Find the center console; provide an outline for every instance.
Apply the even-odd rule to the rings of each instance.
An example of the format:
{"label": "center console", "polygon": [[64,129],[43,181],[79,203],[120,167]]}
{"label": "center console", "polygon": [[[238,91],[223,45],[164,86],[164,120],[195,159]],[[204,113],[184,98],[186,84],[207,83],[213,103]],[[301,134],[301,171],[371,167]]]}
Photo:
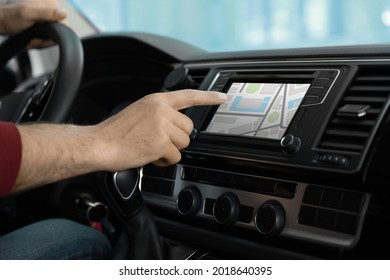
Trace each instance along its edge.
{"label": "center console", "polygon": [[249,231],[268,238],[285,238],[343,249],[352,248],[358,243],[372,194],[366,183],[368,166],[367,154],[380,127],[388,106],[387,97],[376,84],[384,65],[388,65],[390,61],[350,60],[343,61],[238,63],[201,65],[188,65],[194,69],[207,66],[207,73],[200,85],[200,89],[224,92],[228,97],[228,102],[219,106],[201,106],[188,109],[184,113],[192,119],[196,133],[189,147],[182,151],[182,161],[177,165],[165,168],[158,168],[150,165],[143,167],[141,187],[146,203],[188,219],[198,220],[223,228],[237,228]]}

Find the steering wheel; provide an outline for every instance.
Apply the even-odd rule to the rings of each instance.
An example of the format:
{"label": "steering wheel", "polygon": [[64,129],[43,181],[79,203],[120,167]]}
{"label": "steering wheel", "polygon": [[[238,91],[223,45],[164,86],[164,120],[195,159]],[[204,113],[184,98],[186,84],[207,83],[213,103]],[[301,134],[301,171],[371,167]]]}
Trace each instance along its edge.
{"label": "steering wheel", "polygon": [[83,50],[81,42],[77,35],[69,28],[61,23],[39,23],[19,34],[8,38],[4,43],[0,45],[0,69],[2,69],[10,59],[25,51],[29,42],[34,38],[49,39],[58,44],[59,50],[59,61],[56,70],[44,80],[40,79],[39,82],[35,82],[33,87],[21,92],[13,92],[1,98],[0,99],[0,120],[18,123],[28,121],[41,121],[55,123],[60,123],[65,121],[77,93],[83,73]]}

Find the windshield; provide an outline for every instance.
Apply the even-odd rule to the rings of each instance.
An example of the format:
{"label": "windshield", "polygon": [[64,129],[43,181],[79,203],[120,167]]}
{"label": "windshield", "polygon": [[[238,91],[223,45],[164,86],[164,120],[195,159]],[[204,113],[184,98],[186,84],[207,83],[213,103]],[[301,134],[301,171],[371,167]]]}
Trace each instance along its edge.
{"label": "windshield", "polygon": [[98,28],[102,31],[131,31],[153,33],[178,39],[212,52],[305,47],[382,43],[390,41],[390,0],[384,0],[268,0],[101,0],[97,1],[83,0],[68,0],[75,6]]}

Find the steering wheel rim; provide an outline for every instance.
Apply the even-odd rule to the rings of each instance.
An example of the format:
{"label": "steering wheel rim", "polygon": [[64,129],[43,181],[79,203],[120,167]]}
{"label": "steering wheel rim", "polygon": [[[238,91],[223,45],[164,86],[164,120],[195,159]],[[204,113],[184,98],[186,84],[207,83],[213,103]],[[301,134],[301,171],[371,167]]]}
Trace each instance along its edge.
{"label": "steering wheel rim", "polygon": [[77,94],[82,77],[83,69],[83,48],[80,40],[73,30],[62,24],[54,22],[48,23],[39,23],[19,34],[8,38],[4,43],[0,45],[0,68],[3,68],[8,61],[15,56],[25,50],[29,42],[34,38],[49,39],[55,42],[59,48],[59,59],[57,67],[53,74],[53,85],[50,93],[50,97],[45,105],[39,120],[44,122],[61,123],[65,121],[68,115],[70,109]]}

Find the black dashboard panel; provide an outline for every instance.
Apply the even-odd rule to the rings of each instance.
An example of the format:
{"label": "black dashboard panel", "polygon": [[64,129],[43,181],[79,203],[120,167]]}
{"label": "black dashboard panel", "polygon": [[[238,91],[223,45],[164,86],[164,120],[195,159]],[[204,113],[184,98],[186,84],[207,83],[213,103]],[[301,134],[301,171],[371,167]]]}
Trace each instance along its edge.
{"label": "black dashboard panel", "polygon": [[[222,91],[226,92],[231,84],[237,81],[247,81],[265,83],[310,83],[309,88],[281,139],[266,139],[233,135],[204,133],[217,108],[207,107],[190,108],[186,113],[193,121],[198,133],[196,138],[183,153],[183,160],[176,168],[176,177],[172,179],[172,195],[160,199],[149,193],[145,193],[151,203],[173,211],[178,210],[182,215],[215,223],[222,227],[239,227],[254,231],[263,236],[277,238],[289,238],[314,244],[326,245],[341,249],[351,249],[358,245],[373,191],[368,174],[374,144],[387,117],[389,91],[387,61],[351,60],[338,61],[239,63],[219,65],[213,63],[199,89]],[[290,149],[289,145],[293,145],[298,138],[299,147]],[[188,68],[200,66],[191,63]],[[285,146],[283,141],[289,141]]]}
{"label": "black dashboard panel", "polygon": [[[199,85],[199,89],[229,92],[234,85],[242,91],[246,87],[256,88],[261,84],[280,89],[303,85],[307,87],[297,102],[290,100],[296,108],[282,128],[272,138],[264,135],[258,125],[253,135],[245,135],[230,124],[225,124],[225,132],[218,132],[210,128],[217,115],[229,123],[254,113],[256,119],[238,126],[242,129],[252,128],[268,118],[270,123],[286,116],[288,112],[281,109],[283,104],[289,106],[288,100],[278,107],[279,118],[271,110],[276,103],[276,91],[267,92],[269,99],[256,100],[244,94],[226,107],[236,111],[234,116],[215,107],[197,107],[188,109],[183,112],[193,120],[197,133],[189,147],[182,151],[182,160],[175,166],[160,169],[149,164],[143,168],[141,186],[144,198],[154,215],[162,235],[193,245],[216,256],[227,256],[242,258],[364,258],[371,255],[377,258],[376,247],[390,245],[383,226],[389,221],[388,159],[390,134],[389,119],[390,70],[390,53],[387,46],[367,46],[230,53],[209,53],[166,38],[134,33],[125,35],[112,35],[117,45],[109,45],[125,54],[127,45],[134,55],[126,61],[138,61],[146,80],[148,66],[159,80],[154,89],[163,84],[161,78],[168,75],[169,70],[184,67],[188,68],[189,74]],[[88,48],[92,46],[99,52],[99,37],[85,43]],[[156,70],[155,65],[163,65],[160,72]],[[129,78],[129,87],[134,80]],[[143,94],[150,93],[148,88]],[[259,111],[265,114],[259,117]]]}

